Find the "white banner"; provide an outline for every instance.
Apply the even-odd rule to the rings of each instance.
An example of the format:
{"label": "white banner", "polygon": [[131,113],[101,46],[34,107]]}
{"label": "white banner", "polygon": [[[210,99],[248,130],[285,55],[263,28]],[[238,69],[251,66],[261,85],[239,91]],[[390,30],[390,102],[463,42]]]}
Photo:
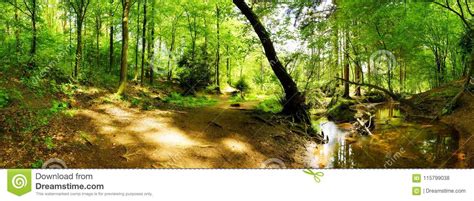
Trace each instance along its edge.
{"label": "white banner", "polygon": [[43,170],[35,169],[33,170],[0,170],[0,200],[14,201],[19,200],[59,200],[63,201],[86,200],[131,200],[135,201],[144,200],[214,200],[218,201],[267,200],[321,200],[325,199],[338,200],[411,200],[470,201],[474,200],[474,170],[451,170],[411,169],[389,170],[380,169],[350,170],[322,169],[308,170],[292,169],[288,170],[270,169],[182,169],[178,170],[160,169],[127,170],[115,169],[93,170],[59,169]]}

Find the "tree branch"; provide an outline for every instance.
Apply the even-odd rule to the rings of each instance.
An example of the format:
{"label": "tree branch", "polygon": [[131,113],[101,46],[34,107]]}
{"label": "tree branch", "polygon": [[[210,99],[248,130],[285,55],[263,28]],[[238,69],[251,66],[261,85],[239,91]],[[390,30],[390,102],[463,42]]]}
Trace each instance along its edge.
{"label": "tree branch", "polygon": [[8,3],[17,9],[24,14],[30,17],[31,18],[32,17],[31,14],[26,12],[11,2],[9,1],[7,1]]}
{"label": "tree branch", "polygon": [[474,13],[472,12],[468,3],[468,0],[465,0],[465,2],[467,9],[468,13],[472,16],[470,17],[474,17]]}
{"label": "tree branch", "polygon": [[[469,23],[460,13],[449,6],[449,4],[445,5],[435,1],[433,1],[433,3],[442,7],[449,10],[450,11],[455,14],[462,20],[464,24],[468,29],[472,29],[470,24]],[[447,4],[447,1],[446,2]]]}
{"label": "tree branch", "polygon": [[359,86],[364,86],[376,89],[383,92],[389,96],[393,99],[400,102],[400,103],[405,104],[412,108],[416,108],[416,106],[411,102],[405,99],[404,99],[398,95],[395,94],[386,89],[376,85],[365,83],[358,83],[347,80],[346,80],[342,78],[335,77],[335,79],[341,80],[350,84],[356,85]]}

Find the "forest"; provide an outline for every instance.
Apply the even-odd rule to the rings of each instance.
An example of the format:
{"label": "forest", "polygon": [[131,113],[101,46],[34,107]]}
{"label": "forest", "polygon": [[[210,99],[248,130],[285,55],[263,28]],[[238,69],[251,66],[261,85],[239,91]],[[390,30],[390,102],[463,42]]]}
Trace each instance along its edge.
{"label": "forest", "polygon": [[71,168],[474,168],[474,104],[473,100],[474,32],[474,2],[470,0],[395,1],[388,0],[109,0],[0,0],[0,168],[41,168],[51,159],[59,160]]}

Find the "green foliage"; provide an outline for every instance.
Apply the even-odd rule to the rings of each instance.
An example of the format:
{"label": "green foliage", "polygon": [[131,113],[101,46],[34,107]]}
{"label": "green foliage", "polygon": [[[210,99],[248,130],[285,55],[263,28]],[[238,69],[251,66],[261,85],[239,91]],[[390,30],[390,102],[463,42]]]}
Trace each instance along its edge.
{"label": "green foliage", "polygon": [[48,136],[44,138],[44,144],[48,150],[51,150],[55,148],[56,146],[56,144],[54,142],[52,137],[50,136]]}
{"label": "green foliage", "polygon": [[55,101],[55,99],[52,104],[52,106],[49,111],[54,114],[55,113],[57,113],[66,109],[69,107],[68,103],[59,101]]}
{"label": "green foliage", "polygon": [[31,168],[35,169],[42,168],[42,167],[44,163],[44,161],[40,159],[38,160],[37,160],[31,164]]}
{"label": "green foliage", "polygon": [[335,96],[337,97],[333,98],[328,106],[329,108],[327,114],[328,119],[332,121],[339,122],[347,122],[354,121],[356,112],[355,110],[351,108],[355,103],[356,105],[356,101],[342,98]]}
{"label": "green foliage", "polygon": [[200,107],[211,106],[217,103],[217,100],[203,96],[195,96],[197,97],[191,96],[183,96],[179,93],[173,92],[168,96],[163,99],[164,102],[173,104],[182,107],[193,108]]}
{"label": "green foliage", "polygon": [[259,111],[273,113],[275,114],[281,112],[283,109],[283,107],[280,100],[276,98],[269,98],[271,99],[267,99],[261,102],[256,106],[256,110]]}
{"label": "green foliage", "polygon": [[207,55],[200,54],[194,55],[194,60],[190,52],[188,52],[182,56],[178,62],[179,70],[178,74],[181,87],[186,90],[187,94],[194,94],[197,90],[204,89],[212,83],[211,76],[212,78],[211,69],[212,64],[210,60]]}
{"label": "green foliage", "polygon": [[5,91],[7,90],[0,89],[0,108],[2,108],[6,107],[9,103],[10,99],[9,94]]}
{"label": "green foliage", "polygon": [[250,85],[249,84],[246,80],[245,78],[241,77],[235,84],[235,88],[236,88],[241,92],[246,92],[250,89]]}

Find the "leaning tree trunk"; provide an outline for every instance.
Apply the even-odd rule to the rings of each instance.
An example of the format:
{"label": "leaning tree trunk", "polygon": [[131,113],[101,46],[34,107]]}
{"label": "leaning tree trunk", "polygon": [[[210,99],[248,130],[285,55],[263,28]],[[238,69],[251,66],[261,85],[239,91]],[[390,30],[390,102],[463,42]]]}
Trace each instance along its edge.
{"label": "leaning tree trunk", "polygon": [[240,10],[246,17],[251,24],[258,36],[260,40],[265,51],[265,54],[269,62],[272,69],[279,80],[285,92],[285,103],[283,106],[283,113],[285,114],[292,115],[296,121],[306,124],[310,125],[311,123],[310,117],[308,113],[306,104],[305,103],[305,96],[298,89],[297,85],[286,71],[278,57],[271,39],[270,38],[269,34],[256,15],[252,10],[245,2],[244,0],[233,0],[233,2]]}

